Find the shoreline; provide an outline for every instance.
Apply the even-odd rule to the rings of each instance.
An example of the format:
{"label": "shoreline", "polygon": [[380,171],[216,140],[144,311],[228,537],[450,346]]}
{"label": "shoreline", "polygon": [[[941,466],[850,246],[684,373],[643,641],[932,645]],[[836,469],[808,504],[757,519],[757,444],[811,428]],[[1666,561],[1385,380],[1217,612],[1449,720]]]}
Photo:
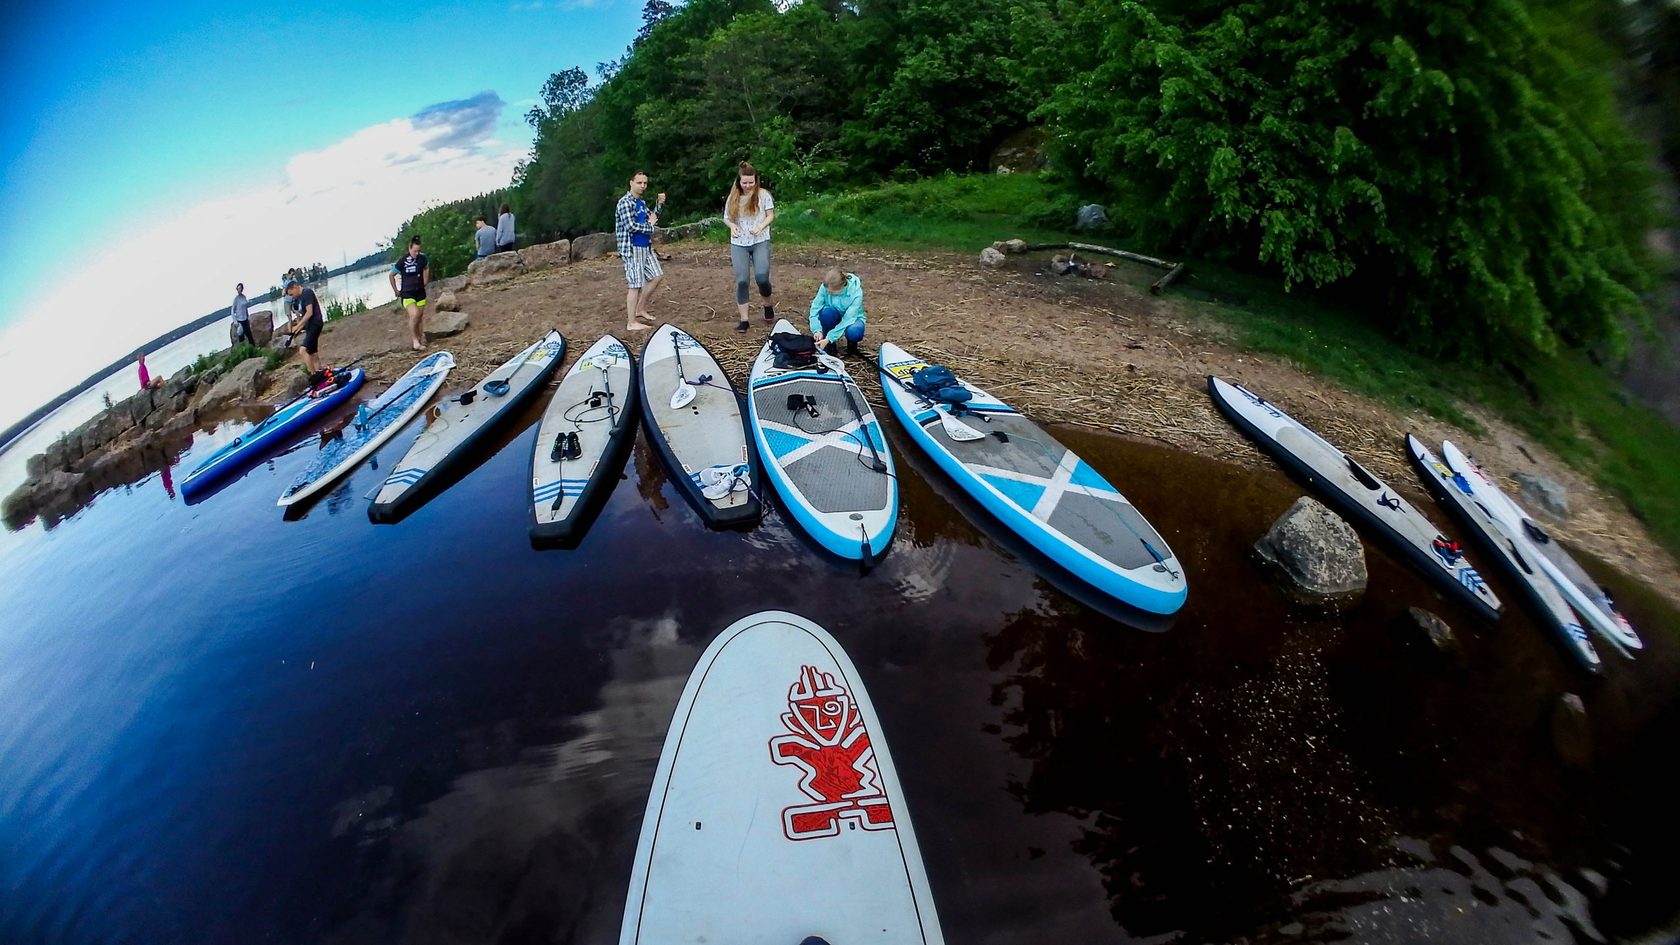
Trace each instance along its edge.
{"label": "shoreline", "polygon": [[[864,284],[869,333],[860,347],[867,357],[883,339],[951,367],[1038,420],[1094,427],[1247,466],[1276,465],[1220,416],[1206,392],[1206,375],[1215,374],[1252,387],[1369,467],[1442,525],[1449,517],[1428,498],[1404,454],[1404,434],[1455,441],[1507,482],[1517,472],[1542,473],[1567,488],[1571,513],[1566,522],[1541,518],[1560,537],[1680,606],[1680,566],[1621,502],[1509,424],[1466,406],[1488,431],[1478,436],[1428,416],[1410,417],[1278,361],[1255,357],[1224,340],[1225,331],[1186,299],[1148,294],[1148,280],[1122,264],[1107,281],[1035,274],[1043,260],[1020,255],[998,270],[981,269],[971,256],[796,245],[775,247],[773,267],[779,315],[800,324],[823,271],[831,264],[858,273]],[[557,327],[578,350],[610,331],[639,351],[649,333],[624,331],[624,285],[620,261],[611,254],[512,276],[492,283],[451,286],[470,325],[458,335],[433,341],[431,348],[451,350],[459,364],[446,387],[462,391],[550,327]],[[726,247],[706,242],[664,243],[666,283],[649,308],[655,319],[674,323],[704,341],[740,387],[749,367],[768,334],[753,290],[751,331],[735,333],[734,283]],[[360,356],[375,394],[412,364],[403,318],[392,301],[328,324],[322,338],[322,355],[339,364]],[[878,408],[885,409],[875,383],[861,386]],[[1125,471],[1112,477],[1124,492]]]}

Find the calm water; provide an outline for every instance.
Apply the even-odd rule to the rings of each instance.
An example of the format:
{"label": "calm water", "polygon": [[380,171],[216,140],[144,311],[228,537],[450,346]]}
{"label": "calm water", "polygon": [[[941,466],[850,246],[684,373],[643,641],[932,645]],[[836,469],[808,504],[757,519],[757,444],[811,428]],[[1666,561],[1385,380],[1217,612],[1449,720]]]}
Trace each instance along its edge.
{"label": "calm water", "polygon": [[[532,430],[522,427],[465,478],[393,527],[368,524],[364,495],[384,473],[366,467],[298,521],[284,521],[273,501],[311,451],[281,455],[198,506],[181,506],[157,475],[109,494],[58,527],[0,537],[0,942],[614,942],[651,773],[685,676],[710,638],[740,616],[772,607],[805,613],[836,634],[866,679],[901,776],[948,941],[985,943],[1307,941],[1516,943],[1651,938],[1673,925],[1680,821],[1664,771],[1680,733],[1675,615],[1618,583],[1653,652],[1636,665],[1611,655],[1608,679],[1587,684],[1519,614],[1485,627],[1373,552],[1371,593],[1353,614],[1328,620],[1292,613],[1247,559],[1246,547],[1300,492],[1285,479],[1075,430],[1062,434],[1128,492],[1189,567],[1191,602],[1169,630],[1144,633],[1080,606],[969,521],[953,489],[893,431],[904,469],[902,528],[889,556],[870,574],[818,557],[774,515],[752,533],[706,533],[642,444],[579,551],[530,550],[523,499]],[[1468,671],[1436,670],[1400,642],[1391,622],[1414,602],[1440,612],[1464,637]],[[1567,772],[1552,757],[1546,720],[1552,699],[1580,691],[1594,719],[1597,759],[1591,771]],[[408,448],[413,428],[385,447],[381,470]],[[181,459],[180,476],[213,448],[206,439]]]}

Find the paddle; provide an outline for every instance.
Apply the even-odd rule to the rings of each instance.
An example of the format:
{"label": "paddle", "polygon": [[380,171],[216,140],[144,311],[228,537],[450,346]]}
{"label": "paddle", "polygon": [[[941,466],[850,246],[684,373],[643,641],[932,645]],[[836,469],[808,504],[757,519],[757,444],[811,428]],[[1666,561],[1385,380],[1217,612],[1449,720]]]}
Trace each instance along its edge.
{"label": "paddle", "polygon": [[[312,397],[318,389],[312,384],[308,389],[275,409],[272,413],[235,439],[230,446],[239,446],[263,430],[285,410],[295,404]],[[364,359],[359,357],[341,367],[332,370],[340,372],[346,372]]]}
{"label": "paddle", "polygon": [[861,411],[856,402],[851,389],[852,384],[848,383],[849,377],[844,365],[839,359],[831,355],[820,354],[816,357],[820,365],[841,376],[840,383],[847,402],[858,422],[860,436],[869,449],[873,461],[870,468],[877,473],[886,473],[888,469],[887,465],[881,458],[873,442],[874,437],[866,428]]}
{"label": "paddle", "polygon": [[681,345],[679,341],[680,332],[672,330],[671,337],[675,354],[679,384],[673,392],[670,401],[670,407],[674,410],[680,409],[686,406],[694,400],[696,396],[694,385],[687,381],[684,371],[681,358]]}
{"label": "paddle", "polygon": [[958,419],[948,410],[941,410],[940,405],[929,398],[906,380],[897,376],[882,368],[880,373],[884,377],[890,377],[907,391],[916,396],[923,402],[932,407],[938,417],[947,436],[954,441],[967,442],[985,438],[985,434],[969,426]]}
{"label": "paddle", "polygon": [[545,340],[528,349],[519,361],[511,365],[507,371],[500,377],[487,378],[480,386],[485,392],[493,397],[500,397],[505,395],[510,389],[509,379],[527,362],[535,352],[545,347]]}

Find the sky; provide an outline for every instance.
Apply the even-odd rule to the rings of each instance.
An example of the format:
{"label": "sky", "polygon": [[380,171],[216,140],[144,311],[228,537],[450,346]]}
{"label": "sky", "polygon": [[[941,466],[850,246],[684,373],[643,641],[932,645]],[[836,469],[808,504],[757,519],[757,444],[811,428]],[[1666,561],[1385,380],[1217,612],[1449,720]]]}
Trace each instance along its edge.
{"label": "sky", "polygon": [[169,4],[70,4],[46,0],[11,11],[0,45],[0,203],[7,225],[0,228],[0,428],[153,337],[230,303],[237,281],[253,296],[267,290],[287,267],[320,261],[332,268],[366,253],[421,207],[504,187],[532,142],[524,117],[550,73],[578,64],[592,74],[596,63],[620,56],[640,24],[642,0],[528,0],[471,3],[363,2],[354,5],[190,0]]}

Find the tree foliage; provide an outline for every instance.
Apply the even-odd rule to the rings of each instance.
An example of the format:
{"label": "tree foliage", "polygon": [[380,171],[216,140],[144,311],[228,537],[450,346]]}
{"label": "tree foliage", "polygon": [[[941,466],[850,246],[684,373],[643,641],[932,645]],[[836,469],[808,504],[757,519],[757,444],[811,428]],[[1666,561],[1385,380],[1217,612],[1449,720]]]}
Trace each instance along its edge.
{"label": "tree foliage", "polygon": [[512,191],[505,188],[469,198],[425,208],[400,226],[391,241],[388,258],[393,263],[407,253],[410,239],[419,235],[434,280],[462,274],[476,255],[474,218],[482,214],[492,226],[497,218],[500,204],[507,201]]}

